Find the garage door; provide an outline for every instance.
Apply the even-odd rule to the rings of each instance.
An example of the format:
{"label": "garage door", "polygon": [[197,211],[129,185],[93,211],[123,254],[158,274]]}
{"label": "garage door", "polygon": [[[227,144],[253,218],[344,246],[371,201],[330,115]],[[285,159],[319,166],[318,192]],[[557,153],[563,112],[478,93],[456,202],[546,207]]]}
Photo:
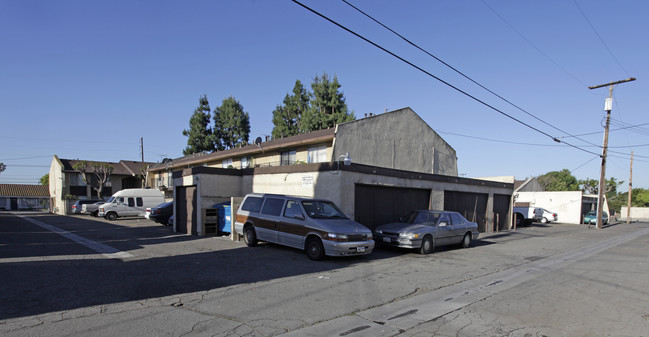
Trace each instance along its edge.
{"label": "garage door", "polygon": [[356,221],[371,229],[373,229],[379,225],[396,221],[401,217],[413,210],[420,209],[429,209],[430,201],[430,190],[424,189],[400,188],[357,184],[355,186],[355,199],[354,212]]}
{"label": "garage door", "polygon": [[488,197],[488,194],[473,193],[453,191],[444,191],[444,210],[459,212],[461,214],[470,221],[477,223],[479,232],[485,232],[486,224],[486,213]]}
{"label": "garage door", "polygon": [[511,196],[509,195],[494,194],[494,203],[493,207],[494,211],[494,230],[507,230],[508,228],[509,207],[510,205]]}
{"label": "garage door", "polygon": [[176,188],[176,199],[174,203],[176,208],[175,223],[176,221],[176,232],[188,234],[197,235],[197,211],[196,206],[197,190],[197,186],[182,186]]}

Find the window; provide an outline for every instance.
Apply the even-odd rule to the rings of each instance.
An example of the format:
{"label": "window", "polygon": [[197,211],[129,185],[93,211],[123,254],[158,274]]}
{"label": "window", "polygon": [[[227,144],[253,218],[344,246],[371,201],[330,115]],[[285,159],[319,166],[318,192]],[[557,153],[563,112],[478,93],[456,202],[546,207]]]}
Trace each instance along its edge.
{"label": "window", "polygon": [[166,186],[169,187],[173,186],[173,181],[172,172],[173,171],[169,170],[167,172],[167,182]]}
{"label": "window", "polygon": [[135,206],[135,202],[134,198],[130,197],[128,199],[128,205],[129,207],[133,207]]}
{"label": "window", "polygon": [[249,157],[242,157],[241,160],[241,168],[249,168],[251,164],[251,158]]}
{"label": "window", "polygon": [[281,213],[282,207],[285,199],[267,198],[266,199],[263,205],[262,211],[261,213],[263,214],[275,216],[279,216]]}
{"label": "window", "polygon": [[289,200],[286,205],[286,210],[285,208],[284,216],[290,218],[300,219],[304,220],[304,216],[298,202],[297,201]]}
{"label": "window", "polygon": [[230,159],[226,159],[222,161],[222,168],[228,168],[233,167],[233,162],[231,158]]}
{"label": "window", "polygon": [[263,200],[263,198],[259,197],[248,197],[244,202],[241,208],[244,211],[254,212],[258,212],[260,211]]}
{"label": "window", "polygon": [[137,197],[136,199],[136,203],[138,207],[142,207],[143,205],[143,201],[142,197]]}
{"label": "window", "polygon": [[445,222],[448,226],[449,224],[450,226],[451,222],[449,214],[445,213],[443,213],[440,218],[439,223]]}
{"label": "window", "polygon": [[456,213],[451,213],[451,217],[453,225],[458,225],[463,223],[465,221],[462,221],[460,215]]}
{"label": "window", "polygon": [[308,153],[307,162],[310,163],[315,163],[326,162],[328,161],[327,156],[327,150],[326,146],[317,146],[319,147],[310,148],[308,149]]}
{"label": "window", "polygon": [[281,153],[281,161],[280,165],[290,165],[295,163],[296,161],[296,151],[286,151]]}
{"label": "window", "polygon": [[71,174],[70,177],[70,186],[86,186],[86,183],[83,181],[82,174]]}

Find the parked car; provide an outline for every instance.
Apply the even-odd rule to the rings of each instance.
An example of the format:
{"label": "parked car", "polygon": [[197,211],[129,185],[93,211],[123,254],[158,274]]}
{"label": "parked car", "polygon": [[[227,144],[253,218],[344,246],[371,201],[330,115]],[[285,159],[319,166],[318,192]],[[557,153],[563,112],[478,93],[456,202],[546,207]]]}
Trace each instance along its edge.
{"label": "parked car", "polygon": [[513,220],[516,226],[530,225],[534,222],[542,221],[543,208],[537,207],[520,207],[516,206],[518,207],[513,207]]}
{"label": "parked car", "polygon": [[173,201],[169,201],[171,202],[166,202],[150,208],[147,208],[147,214],[144,216],[148,219],[161,224],[166,225],[168,224],[168,219],[172,216],[173,212]]}
{"label": "parked car", "polygon": [[429,254],[433,252],[435,247],[445,245],[457,244],[465,248],[469,247],[472,241],[479,237],[478,224],[467,220],[457,212],[445,211],[416,210],[401,218],[399,222],[391,223],[378,226],[374,232],[374,238],[378,244],[414,249],[418,250],[420,254]]}
{"label": "parked car", "polygon": [[551,212],[545,209],[541,209],[543,210],[543,212],[541,220],[542,223],[549,223],[554,221],[558,221],[558,214],[556,213]]}
{"label": "parked car", "polygon": [[[597,222],[597,212],[596,210],[592,210],[585,214],[583,219],[583,223],[586,224],[596,224]],[[602,220],[603,224],[607,224],[608,220],[608,215],[606,212],[602,212]]]}
{"label": "parked car", "polygon": [[98,213],[98,210],[99,206],[105,203],[105,201],[99,201],[95,203],[85,204],[83,204],[81,213],[84,214],[89,214],[96,217]]}
{"label": "parked car", "polygon": [[114,220],[118,217],[129,216],[145,217],[146,208],[155,206],[164,202],[164,195],[158,189],[151,189],[137,188],[135,189],[125,189],[117,192],[108,200],[99,207],[98,216],[104,217],[109,220]]}
{"label": "parked car", "polygon": [[375,244],[372,238],[372,233],[369,229],[350,219],[331,201],[322,199],[315,199],[282,195],[260,194],[247,194],[236,213],[235,228],[236,233],[243,235],[245,243],[251,247],[257,245],[257,241],[265,241],[304,250],[309,258],[313,260],[322,260],[326,256],[339,256],[362,255],[371,254]]}
{"label": "parked car", "polygon": [[86,204],[90,204],[98,202],[99,201],[101,201],[97,199],[85,199],[81,200],[77,200],[72,206],[72,214],[81,214],[82,210],[82,205]]}

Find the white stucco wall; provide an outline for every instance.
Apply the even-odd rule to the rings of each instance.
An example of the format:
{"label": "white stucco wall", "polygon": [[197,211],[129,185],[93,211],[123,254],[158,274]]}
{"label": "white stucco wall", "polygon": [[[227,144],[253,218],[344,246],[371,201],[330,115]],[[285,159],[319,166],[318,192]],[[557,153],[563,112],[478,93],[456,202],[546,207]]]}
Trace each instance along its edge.
{"label": "white stucco wall", "polygon": [[[649,207],[631,207],[629,217],[630,215],[630,220],[649,220]],[[627,220],[627,217],[628,207],[625,206],[621,208],[621,211],[618,217],[618,219],[623,220]]]}
{"label": "white stucco wall", "polygon": [[[517,195],[516,202],[529,202],[531,207],[541,207],[558,214],[558,222],[563,223],[580,224],[582,219],[582,205],[584,194],[580,191],[545,191],[543,192],[518,192]],[[607,203],[605,201],[603,210],[610,214]]]}

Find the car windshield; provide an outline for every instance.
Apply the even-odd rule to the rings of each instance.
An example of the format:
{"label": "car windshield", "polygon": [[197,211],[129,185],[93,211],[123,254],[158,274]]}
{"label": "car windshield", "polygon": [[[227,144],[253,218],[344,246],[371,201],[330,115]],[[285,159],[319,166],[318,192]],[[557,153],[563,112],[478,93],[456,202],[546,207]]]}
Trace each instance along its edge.
{"label": "car windshield", "polygon": [[115,198],[116,197],[111,196],[106,202],[107,203],[112,203]]}
{"label": "car windshield", "polygon": [[413,211],[407,215],[402,218],[403,223],[413,224],[430,223],[436,223],[440,217],[440,213],[432,212],[427,212]]}
{"label": "car windshield", "polygon": [[316,200],[312,201],[302,201],[302,204],[307,213],[309,217],[313,218],[322,219],[347,219],[343,212],[339,210],[333,202],[321,200]]}

